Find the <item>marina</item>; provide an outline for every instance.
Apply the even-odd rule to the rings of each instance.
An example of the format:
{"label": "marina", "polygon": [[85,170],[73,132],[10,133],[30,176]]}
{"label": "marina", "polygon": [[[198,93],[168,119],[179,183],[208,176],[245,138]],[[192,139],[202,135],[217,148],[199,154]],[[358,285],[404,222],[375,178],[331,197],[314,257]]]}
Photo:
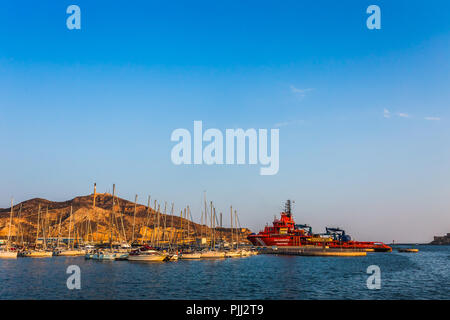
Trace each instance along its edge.
{"label": "marina", "polygon": [[217,259],[234,258],[255,255],[257,252],[246,239],[248,231],[240,226],[237,211],[230,206],[230,228],[223,228],[222,223],[222,212],[216,214],[216,208],[212,201],[207,202],[205,193],[200,223],[195,223],[189,205],[180,210],[180,216],[175,215],[173,202],[169,215],[167,202],[164,202],[164,210],[155,199],[152,209],[149,195],[147,207],[138,204],[137,194],[133,203],[117,197],[115,184],[111,193],[98,194],[94,183],[94,193],[88,196],[78,197],[65,203],[51,203],[42,199],[33,199],[14,206],[12,199],[11,206],[8,210],[8,221],[4,220],[3,233],[7,229],[8,235],[0,252],[0,258],[49,258],[58,256],[69,257],[82,256],[88,260],[107,261],[124,260],[146,262],[157,262],[199,259]]}
{"label": "marina", "polygon": [[[314,233],[308,224],[296,224],[294,220],[290,200],[287,200],[279,219],[274,219],[272,227],[266,226],[264,230],[256,234],[241,228],[237,211],[230,206],[230,228],[223,228],[223,214],[216,212],[216,208],[212,201],[208,203],[204,194],[200,223],[195,223],[188,205],[180,211],[176,227],[173,203],[169,215],[166,201],[163,208],[155,199],[153,209],[149,195],[147,207],[141,206],[138,211],[138,196],[131,202],[117,198],[115,183],[112,189],[112,194],[97,194],[95,182],[93,195],[79,198],[65,204],[68,210],[52,211],[48,204],[43,210],[43,201],[37,201],[36,225],[32,226],[33,208],[28,211],[28,219],[24,221],[23,202],[15,209],[12,199],[9,212],[8,236],[0,254],[0,258],[49,258],[55,256],[83,256],[87,259],[105,261],[124,260],[146,262],[156,262],[199,259],[215,259],[238,258],[258,254],[342,257],[358,257],[365,256],[367,252],[389,252],[393,249],[381,242],[368,242],[354,241],[343,229],[326,227],[326,233]],[[84,204],[73,209],[83,198]],[[103,232],[99,230],[103,219]],[[103,214],[95,214],[101,209]],[[14,223],[15,219],[21,222]]]}

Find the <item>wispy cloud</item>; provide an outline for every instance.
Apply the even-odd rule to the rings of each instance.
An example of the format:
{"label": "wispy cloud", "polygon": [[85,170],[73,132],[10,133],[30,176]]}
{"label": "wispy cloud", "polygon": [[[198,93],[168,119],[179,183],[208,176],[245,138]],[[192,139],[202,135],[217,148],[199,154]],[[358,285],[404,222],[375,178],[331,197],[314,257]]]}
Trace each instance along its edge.
{"label": "wispy cloud", "polygon": [[294,120],[290,121],[287,121],[275,123],[274,127],[277,128],[284,127],[286,126],[300,124],[304,122],[303,120]]}
{"label": "wispy cloud", "polygon": [[314,90],[313,88],[309,88],[301,89],[294,87],[296,86],[291,85],[290,87],[291,91],[292,92],[301,97],[305,97],[307,92]]}
{"label": "wispy cloud", "polygon": [[[410,114],[402,112],[401,112],[394,113],[395,116],[403,118],[410,118],[412,117]],[[432,116],[427,116],[422,119],[429,121],[440,121],[441,119],[440,117]],[[387,108],[384,108],[383,111],[383,117],[386,118],[391,118],[392,114]]]}

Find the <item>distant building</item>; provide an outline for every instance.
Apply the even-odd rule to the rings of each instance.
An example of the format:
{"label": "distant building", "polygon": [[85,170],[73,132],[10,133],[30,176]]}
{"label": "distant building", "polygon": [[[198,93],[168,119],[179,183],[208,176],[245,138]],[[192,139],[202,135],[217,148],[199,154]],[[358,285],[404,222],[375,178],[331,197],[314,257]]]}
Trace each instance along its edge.
{"label": "distant building", "polygon": [[434,240],[429,244],[442,245],[450,245],[450,233],[448,233],[444,236],[434,236]]}

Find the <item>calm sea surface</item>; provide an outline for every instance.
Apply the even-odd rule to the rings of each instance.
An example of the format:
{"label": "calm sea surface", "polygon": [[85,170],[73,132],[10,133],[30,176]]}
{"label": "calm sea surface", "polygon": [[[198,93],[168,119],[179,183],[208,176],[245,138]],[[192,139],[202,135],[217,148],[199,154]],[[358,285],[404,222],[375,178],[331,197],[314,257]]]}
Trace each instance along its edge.
{"label": "calm sea surface", "polygon": [[[418,253],[400,253],[395,250],[391,253],[370,253],[365,257],[340,258],[334,257],[310,257],[262,255],[222,260],[180,261],[161,263],[145,263],[122,261],[103,262],[87,260],[82,257],[22,258],[12,260],[0,259],[0,299],[450,299],[450,246],[430,246],[420,245]],[[67,290],[66,282],[69,275],[65,271],[69,265],[78,265],[81,270],[81,290]],[[370,276],[366,272],[369,265],[378,265],[381,270],[381,290],[367,290],[366,280]]]}

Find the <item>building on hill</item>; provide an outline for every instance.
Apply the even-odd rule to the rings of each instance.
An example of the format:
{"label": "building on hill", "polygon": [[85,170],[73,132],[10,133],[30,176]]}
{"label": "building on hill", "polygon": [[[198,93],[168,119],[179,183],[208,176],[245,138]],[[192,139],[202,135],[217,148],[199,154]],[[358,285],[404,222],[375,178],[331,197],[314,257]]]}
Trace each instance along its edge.
{"label": "building on hill", "polygon": [[445,234],[447,235],[441,236],[434,236],[434,240],[429,244],[442,245],[450,245],[450,233]]}

